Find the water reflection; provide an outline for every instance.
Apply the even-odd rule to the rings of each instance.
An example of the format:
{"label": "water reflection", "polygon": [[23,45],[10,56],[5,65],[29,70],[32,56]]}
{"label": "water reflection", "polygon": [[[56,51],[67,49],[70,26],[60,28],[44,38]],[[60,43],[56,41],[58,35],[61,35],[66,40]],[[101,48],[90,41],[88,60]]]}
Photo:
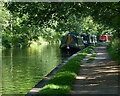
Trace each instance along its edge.
{"label": "water reflection", "polygon": [[68,52],[64,51],[63,51],[59,49],[59,45],[45,45],[47,46],[41,45],[43,46],[33,46],[29,48],[25,48],[19,49],[20,48],[11,49],[7,49],[2,51],[2,70],[3,74],[2,83],[2,93],[5,94],[25,94],[41,80],[45,76],[49,73],[59,64],[74,53],[77,51]]}
{"label": "water reflection", "polygon": [[3,75],[2,81],[3,91],[4,94],[25,94],[41,80],[46,75],[52,71],[50,70],[52,70],[66,58],[68,57],[62,58],[61,55],[62,57],[59,47],[59,45],[48,45],[46,46],[36,46],[28,48],[20,49],[19,48],[13,49],[9,49],[3,50],[2,55]]}

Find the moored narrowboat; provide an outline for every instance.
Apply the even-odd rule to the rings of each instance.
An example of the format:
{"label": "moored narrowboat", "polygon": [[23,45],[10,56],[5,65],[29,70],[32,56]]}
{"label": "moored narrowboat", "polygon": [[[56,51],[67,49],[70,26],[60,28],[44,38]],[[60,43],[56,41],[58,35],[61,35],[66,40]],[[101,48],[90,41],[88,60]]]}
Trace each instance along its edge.
{"label": "moored narrowboat", "polygon": [[82,38],[79,33],[75,33],[71,32],[73,33],[69,33],[64,36],[63,37],[61,41],[61,43],[60,48],[63,49],[71,50],[72,49],[83,49],[85,46]]}
{"label": "moored narrowboat", "polygon": [[89,46],[90,45],[96,45],[97,43],[97,39],[96,35],[92,35],[84,33],[80,34],[83,39],[83,41],[85,45],[85,47]]}
{"label": "moored narrowboat", "polygon": [[102,41],[107,41],[112,40],[112,36],[110,35],[101,35],[99,39],[99,41],[104,42]]}

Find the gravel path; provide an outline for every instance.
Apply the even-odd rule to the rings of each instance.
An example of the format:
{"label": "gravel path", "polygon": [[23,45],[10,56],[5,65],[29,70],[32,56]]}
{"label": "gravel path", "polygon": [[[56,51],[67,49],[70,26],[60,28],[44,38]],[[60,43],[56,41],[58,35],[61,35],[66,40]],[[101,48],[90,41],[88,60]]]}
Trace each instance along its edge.
{"label": "gravel path", "polygon": [[[73,85],[73,90],[69,93],[73,95],[78,94],[78,96],[89,96],[89,95],[91,96],[95,94],[96,95],[104,96],[108,95],[106,96],[112,96],[110,95],[116,96],[120,96],[120,92],[119,88],[120,89],[119,85],[120,79],[119,81],[120,66],[119,66],[113,61],[111,59],[106,50],[107,43],[106,45],[104,42],[104,44],[100,46],[95,49],[95,53],[96,51],[97,53],[95,60],[89,63],[86,63],[86,59],[82,62],[83,64],[81,66],[80,71],[76,79],[76,80]],[[105,93],[106,95],[104,95]],[[85,95],[86,94],[88,95]]]}

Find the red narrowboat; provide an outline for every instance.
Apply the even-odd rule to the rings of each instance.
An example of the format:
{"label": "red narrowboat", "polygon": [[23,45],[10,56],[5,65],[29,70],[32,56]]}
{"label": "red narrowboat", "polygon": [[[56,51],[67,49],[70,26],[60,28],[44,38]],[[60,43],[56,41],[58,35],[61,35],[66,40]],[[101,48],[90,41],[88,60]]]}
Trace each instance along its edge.
{"label": "red narrowboat", "polygon": [[104,35],[100,36],[99,40],[102,41],[107,41],[112,40],[112,36],[110,35]]}

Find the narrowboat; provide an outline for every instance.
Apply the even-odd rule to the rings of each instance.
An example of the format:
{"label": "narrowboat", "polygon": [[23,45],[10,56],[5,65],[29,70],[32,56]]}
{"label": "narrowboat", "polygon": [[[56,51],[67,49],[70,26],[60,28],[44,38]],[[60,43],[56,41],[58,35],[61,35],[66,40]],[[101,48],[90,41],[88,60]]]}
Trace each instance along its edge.
{"label": "narrowboat", "polygon": [[63,49],[71,50],[76,49],[80,49],[78,50],[85,48],[85,46],[82,38],[79,33],[75,33],[71,32],[73,33],[69,33],[64,36],[63,37],[61,41],[61,43],[60,48]]}
{"label": "narrowboat", "polygon": [[85,47],[89,46],[90,44],[90,39],[89,34],[83,33],[79,35],[83,38],[83,40]]}
{"label": "narrowboat", "polygon": [[97,43],[97,39],[96,35],[90,35],[90,44],[92,45],[96,45]]}
{"label": "narrowboat", "polygon": [[90,45],[96,45],[97,43],[97,39],[96,35],[92,35],[84,33],[80,34],[83,39],[83,41],[85,45],[85,47],[89,46]]}
{"label": "narrowboat", "polygon": [[104,42],[102,41],[107,41],[112,40],[112,36],[110,35],[101,35],[99,39],[99,41]]}

